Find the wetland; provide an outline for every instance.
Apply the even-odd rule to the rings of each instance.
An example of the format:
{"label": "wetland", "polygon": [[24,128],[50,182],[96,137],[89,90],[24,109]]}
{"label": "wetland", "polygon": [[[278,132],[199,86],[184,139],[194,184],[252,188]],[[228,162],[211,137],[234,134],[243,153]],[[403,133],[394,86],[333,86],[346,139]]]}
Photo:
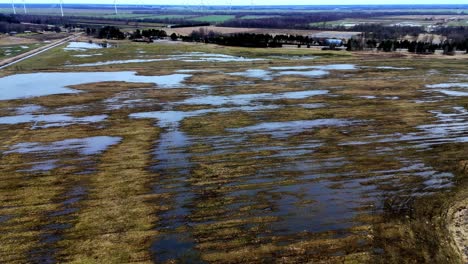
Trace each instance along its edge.
{"label": "wetland", "polygon": [[147,44],[122,41],[104,48],[97,44],[74,42],[60,46],[0,71],[0,262],[5,263],[266,263],[462,263],[468,247],[463,237],[466,212],[468,161],[468,98],[467,57],[405,57],[299,49],[250,49],[210,45],[161,43]]}

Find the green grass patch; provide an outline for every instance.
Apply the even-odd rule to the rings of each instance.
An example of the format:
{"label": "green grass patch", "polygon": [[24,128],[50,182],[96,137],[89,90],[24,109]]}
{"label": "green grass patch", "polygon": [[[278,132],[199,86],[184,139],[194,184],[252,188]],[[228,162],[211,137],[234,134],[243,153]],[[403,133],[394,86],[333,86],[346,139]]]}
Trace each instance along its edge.
{"label": "green grass patch", "polygon": [[188,19],[192,21],[202,22],[217,23],[221,23],[230,20],[234,19],[236,17],[233,15],[207,15],[209,16],[204,16]]}

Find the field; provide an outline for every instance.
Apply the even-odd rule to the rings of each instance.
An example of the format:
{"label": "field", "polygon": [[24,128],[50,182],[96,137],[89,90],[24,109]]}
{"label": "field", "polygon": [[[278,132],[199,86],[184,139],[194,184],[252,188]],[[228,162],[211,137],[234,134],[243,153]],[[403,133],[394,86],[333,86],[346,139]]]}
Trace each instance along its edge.
{"label": "field", "polygon": [[193,18],[188,19],[192,21],[203,22],[218,23],[233,19],[236,16],[230,15],[210,15],[208,16],[204,16]]}
{"label": "field", "polygon": [[253,28],[240,28],[230,27],[208,26],[200,27],[195,27],[171,28],[163,29],[170,34],[175,33],[179,35],[188,35],[194,31],[199,31],[201,28],[207,32],[211,31],[224,34],[245,33],[268,34],[275,35],[279,34],[279,35],[283,34],[300,35],[318,37],[341,38],[347,39],[359,34],[359,32],[343,31],[332,31],[310,30],[302,30],[280,29]]}
{"label": "field", "polygon": [[29,34],[18,34],[14,36],[4,35],[0,35],[0,62],[28,52],[33,50],[44,46],[53,41],[58,39],[62,39],[68,36],[68,34],[62,33],[57,33],[37,34],[31,33]]}
{"label": "field", "polygon": [[[328,6],[328,7],[312,5],[296,6],[270,6],[260,5],[234,6],[210,6],[206,4],[202,6],[198,5],[192,5],[166,6],[148,5],[144,6],[140,5],[118,5],[119,13],[124,14],[131,14],[136,11],[146,10],[155,12],[160,10],[167,13],[190,12],[194,12],[215,13],[224,12],[228,13],[232,11],[246,13],[246,17],[267,16],[271,16],[267,13],[283,12],[281,13],[308,12],[312,13],[321,12],[342,12],[371,11],[375,13],[382,12],[404,12],[427,13],[451,13],[454,15],[464,14],[468,13],[468,8],[464,5],[449,5],[444,8],[429,8],[424,6],[412,5],[414,6],[403,5],[395,8],[391,6],[382,7],[376,6],[348,6],[344,5],[338,6]],[[79,6],[79,5],[64,4],[65,11],[70,15],[87,16],[100,16],[108,14],[114,14],[114,7],[111,5],[97,5],[93,8]],[[26,4],[28,13],[35,14],[55,14],[59,16],[60,12],[58,4],[45,4],[35,5]],[[6,4],[0,4],[0,13],[12,13],[11,3]],[[24,12],[22,3],[16,3],[15,7],[18,13]],[[248,13],[255,13],[249,16]],[[266,13],[264,14],[256,15],[259,13]]]}
{"label": "field", "polygon": [[[118,14],[115,14],[114,5],[98,5],[93,8],[77,5],[64,5],[64,14],[68,17],[79,17],[139,20],[169,20],[173,19],[191,21],[213,23],[221,23],[232,20],[272,19],[282,18],[296,14],[298,15],[320,13],[324,14],[337,12],[347,14],[358,12],[373,14],[370,18],[352,19],[354,18],[326,21],[325,25],[330,27],[341,26],[349,27],[356,24],[375,23],[385,25],[399,25],[430,26],[438,25],[451,26],[466,26],[468,8],[464,5],[449,5],[444,8],[429,8],[425,6],[392,6],[381,7],[375,6],[282,6],[275,7],[259,5],[247,6],[218,6],[200,5],[161,6],[139,5],[133,6],[117,5]],[[26,5],[27,14],[61,16],[59,5],[54,4],[42,4],[40,5]],[[0,4],[0,13],[11,14],[13,10],[10,4]],[[23,4],[16,3],[16,10],[18,14],[24,14]],[[400,14],[414,13],[414,15],[390,16],[384,14],[390,13]],[[318,23],[311,23],[311,26],[322,26],[323,22]],[[381,12],[383,16],[374,16]]]}
{"label": "field", "polygon": [[466,55],[451,57],[313,51],[306,49],[250,49],[198,44],[142,44],[123,41],[104,48],[91,44],[73,44],[66,50],[62,46],[0,71],[0,90],[0,119],[0,262],[149,263],[249,263],[270,262],[293,263],[463,263],[456,245],[463,248],[463,240],[451,224],[460,220],[459,208],[467,204],[467,95]]}
{"label": "field", "polygon": [[247,16],[242,16],[241,19],[258,19],[273,18],[277,17],[279,16],[267,15],[245,15]]}
{"label": "field", "polygon": [[410,16],[385,16],[373,18],[365,19],[347,19],[335,21],[312,23],[311,26],[321,26],[333,28],[338,26],[347,27],[352,27],[356,25],[365,24],[378,24],[388,26],[406,26],[423,27],[430,30],[431,27],[440,26],[467,26],[468,15],[414,15]]}
{"label": "field", "polygon": [[29,45],[14,45],[4,46],[0,46],[0,60],[7,59],[32,50],[40,47],[41,46],[40,42],[35,44]]}

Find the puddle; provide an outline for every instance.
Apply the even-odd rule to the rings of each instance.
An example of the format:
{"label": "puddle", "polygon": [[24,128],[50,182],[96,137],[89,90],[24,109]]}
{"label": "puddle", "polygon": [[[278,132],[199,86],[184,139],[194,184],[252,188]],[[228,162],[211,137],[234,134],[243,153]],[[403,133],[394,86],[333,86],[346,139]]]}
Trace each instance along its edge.
{"label": "puddle", "polygon": [[292,56],[282,55],[280,56],[269,56],[269,58],[276,59],[292,60],[296,61],[297,60],[313,60],[319,58],[319,56]]}
{"label": "puddle", "polygon": [[439,92],[446,95],[451,96],[461,97],[468,96],[468,92],[455,91],[447,90],[436,90]]}
{"label": "puddle", "polygon": [[199,53],[195,52],[193,53],[189,53],[176,55],[172,55],[165,57],[156,58],[150,59],[139,59],[119,60],[107,61],[92,63],[88,63],[72,65],[66,65],[69,67],[85,67],[102,66],[119,64],[142,63],[152,62],[167,61],[197,62],[245,62],[262,61],[266,59],[254,58],[249,58],[232,56],[230,55],[221,54]]}
{"label": "puddle", "polygon": [[8,221],[14,217],[10,215],[0,215],[0,224],[3,223],[7,222]]}
{"label": "puddle", "polygon": [[88,63],[71,65],[67,65],[67,67],[87,67],[102,66],[113,65],[124,64],[139,63],[154,62],[163,61],[167,61],[170,59],[131,59],[129,60],[122,60],[106,61],[102,62]]}
{"label": "puddle", "polygon": [[176,234],[164,234],[154,242],[151,246],[151,250],[153,253],[153,258],[156,263],[164,263],[175,260],[183,260],[182,263],[206,263],[201,259],[200,255],[194,248],[196,244],[194,240],[186,235]]}
{"label": "puddle", "polygon": [[155,152],[155,158],[159,164],[155,166],[156,169],[181,168],[186,171],[190,166],[189,155],[184,148],[189,146],[189,140],[186,134],[173,127],[169,130],[161,135],[158,146]]}
{"label": "puddle", "polygon": [[149,118],[159,120],[158,125],[162,127],[177,127],[179,122],[186,118],[198,116],[210,113],[219,113],[237,111],[247,111],[245,112],[254,111],[275,109],[279,106],[269,105],[271,106],[247,106],[224,108],[220,108],[204,109],[192,111],[164,111],[146,112],[129,114],[131,118],[144,119]]}
{"label": "puddle", "polygon": [[260,58],[249,58],[229,55],[223,54],[210,53],[196,52],[190,52],[192,53],[187,53],[175,55],[170,56],[174,60],[179,60],[185,62],[248,62],[259,61],[263,61],[266,59]]}
{"label": "puddle", "polygon": [[[69,42],[67,46],[67,47],[64,48],[64,50],[69,51],[85,51],[91,49],[100,49],[104,48],[104,46],[100,44],[95,43],[83,42]],[[109,46],[110,45],[106,46],[109,47]]]}
{"label": "puddle", "polygon": [[283,71],[277,74],[282,75],[299,75],[307,77],[319,77],[324,76],[329,74],[329,72],[328,71],[318,70],[314,70],[310,71]]}
{"label": "puddle", "polygon": [[272,80],[274,76],[291,75],[300,75],[308,77],[319,77],[323,76],[328,75],[330,70],[354,70],[356,69],[355,65],[347,64],[335,64],[333,65],[311,66],[286,66],[270,67],[271,71],[272,70],[278,71],[274,73],[273,72],[261,69],[250,69],[243,72],[228,73],[228,75],[239,76],[250,78],[256,78],[266,80]]}
{"label": "puddle", "polygon": [[[99,136],[93,137],[69,139],[49,143],[27,142],[17,144],[10,147],[8,151],[3,152],[2,155],[6,155],[14,153],[22,154],[33,162],[24,162],[15,170],[19,172],[26,172],[29,174],[41,174],[56,169],[64,167],[69,168],[67,174],[72,175],[79,175],[93,173],[96,169],[96,161],[94,155],[100,154],[121,141],[121,137]],[[69,164],[73,164],[71,167]]]}
{"label": "puddle", "polygon": [[58,167],[58,166],[56,163],[60,160],[55,159],[53,160],[47,160],[38,162],[34,162],[29,165],[31,165],[30,169],[22,170],[19,171],[33,172],[44,171],[49,171],[54,169]]}
{"label": "puddle", "polygon": [[177,73],[190,73],[207,72],[215,72],[215,70],[211,70],[197,69],[182,69],[174,71]]}
{"label": "puddle", "polygon": [[266,122],[251,126],[241,128],[229,129],[228,131],[232,132],[245,133],[251,133],[270,134],[275,137],[280,137],[278,138],[286,137],[306,131],[314,128],[321,127],[326,127],[330,126],[339,127],[354,125],[359,123],[356,121],[352,121],[341,119],[317,119],[315,120],[304,120],[284,122]]}
{"label": "puddle", "polygon": [[303,107],[301,108],[311,109],[322,108],[327,106],[326,104],[320,103],[315,103],[311,104],[300,104],[297,106]]}
{"label": "puddle", "polygon": [[426,85],[427,88],[468,88],[468,83],[442,83],[438,84]]}
{"label": "puddle", "polygon": [[355,70],[358,68],[352,64],[332,64],[330,65],[326,65],[304,66],[280,66],[270,67],[271,70],[277,71],[275,74],[280,76],[285,75],[299,75],[307,77],[321,77],[327,75],[333,70]]}
{"label": "puddle", "polygon": [[0,117],[0,124],[7,125],[12,125],[26,123],[34,123],[33,128],[42,128],[57,127],[61,127],[78,124],[83,124],[96,123],[104,121],[109,116],[105,115],[100,115],[80,117],[73,117],[69,115],[65,114],[36,115],[28,114],[23,115],[11,116]]}
{"label": "puddle", "polygon": [[271,72],[269,71],[264,70],[260,69],[250,69],[243,72],[240,72],[228,73],[228,75],[236,76],[240,76],[250,78],[257,78],[265,80],[272,80]]}
{"label": "puddle", "polygon": [[139,99],[135,97],[135,99],[131,99],[135,95],[136,95],[134,91],[130,92],[125,92],[118,94],[115,96],[111,98],[105,99],[104,102],[107,106],[106,107],[107,110],[116,110],[125,108],[146,107],[150,107],[154,105],[156,103],[152,100],[148,99]]}
{"label": "puddle", "polygon": [[98,56],[102,56],[104,54],[100,53],[96,53],[98,54],[83,54],[73,55],[73,57],[81,58],[85,58]]}
{"label": "puddle", "polygon": [[286,70],[303,70],[316,69],[316,66],[273,66],[275,67],[270,67],[271,70],[281,70],[279,71]]}
{"label": "puddle", "polygon": [[461,97],[468,96],[468,92],[456,90],[449,90],[446,88],[468,88],[468,83],[440,83],[438,84],[426,85],[427,88],[430,88],[440,93],[450,96]]}
{"label": "puddle", "polygon": [[167,75],[151,77],[153,78],[153,82],[158,85],[158,87],[172,88],[176,87],[181,86],[182,82],[191,77],[193,76],[189,74],[170,74],[172,75]]}
{"label": "puddle", "polygon": [[413,147],[422,149],[431,147],[431,146],[454,142],[461,143],[468,142],[468,136],[465,135],[468,131],[468,114],[463,107],[452,107],[452,113],[443,113],[440,111],[430,111],[438,120],[437,122],[430,124],[422,125],[415,127],[420,131],[406,134],[396,133],[388,135],[381,135],[369,136],[360,141],[348,142],[341,145],[362,145],[374,143],[386,143],[405,142],[410,143]]}
{"label": "puddle", "polygon": [[22,115],[27,114],[31,114],[44,110],[44,109],[42,106],[31,104],[27,105],[24,105],[16,108],[15,112],[17,113],[15,114]]}
{"label": "puddle", "polygon": [[305,91],[291,92],[276,94],[267,93],[255,94],[245,94],[226,96],[210,96],[194,97],[184,100],[181,104],[200,105],[211,105],[215,106],[228,105],[247,105],[251,104],[255,101],[260,100],[268,100],[291,99],[302,99],[314,96],[328,94],[328,90],[316,90],[312,91]]}
{"label": "puddle", "polygon": [[378,69],[382,69],[395,70],[411,70],[415,68],[407,67],[401,67],[385,66],[379,66],[374,68]]}
{"label": "puddle", "polygon": [[121,141],[121,137],[99,136],[94,137],[72,139],[68,139],[51,143],[20,143],[12,146],[8,151],[4,152],[4,154],[17,153],[23,154],[32,153],[38,153],[43,152],[52,153],[59,153],[63,151],[76,151],[82,155],[94,155],[99,154],[103,152],[108,148],[113,145],[117,144]]}
{"label": "puddle", "polygon": [[356,65],[352,64],[332,64],[330,65],[323,65],[303,66],[280,66],[270,67],[270,69],[275,70],[305,70],[314,69],[326,71],[331,70],[355,70],[357,69]]}
{"label": "puddle", "polygon": [[0,78],[0,100],[9,100],[58,94],[72,94],[82,92],[76,89],[66,88],[70,86],[90,83],[118,81],[119,82],[148,83],[153,83],[161,87],[175,87],[181,85],[181,82],[192,75],[184,74],[175,74],[159,76],[143,76],[131,71],[125,71],[123,72],[65,72],[49,73],[51,72],[10,75],[6,77]]}

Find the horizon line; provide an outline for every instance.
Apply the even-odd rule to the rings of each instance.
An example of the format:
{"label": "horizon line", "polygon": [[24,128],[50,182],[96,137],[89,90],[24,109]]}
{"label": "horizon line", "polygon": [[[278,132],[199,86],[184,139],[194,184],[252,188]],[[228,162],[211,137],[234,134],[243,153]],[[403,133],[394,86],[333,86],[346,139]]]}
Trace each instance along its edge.
{"label": "horizon line", "polygon": [[[325,4],[306,4],[308,5],[300,4],[256,4],[253,6],[273,6],[277,7],[282,6],[286,7],[289,6],[301,6],[305,7],[310,6],[322,6],[335,7],[358,6],[366,6],[370,7],[375,6],[461,6],[468,7],[468,4],[410,4],[402,3],[400,4],[344,4],[340,5],[334,4],[329,5]],[[171,5],[165,4],[122,4],[116,3],[116,5],[121,6],[187,6],[192,4],[184,4],[186,5],[180,4]],[[63,3],[63,5],[77,5],[100,6],[114,6],[113,3],[104,4],[98,3],[89,4],[91,3],[78,3]],[[59,5],[59,3],[50,2],[46,3],[31,3],[27,5]],[[206,6],[227,6],[227,4],[211,4],[209,5],[203,5]],[[9,2],[0,2],[0,5],[4,4],[7,5],[11,5],[13,2],[7,1]],[[252,6],[247,4],[245,5],[237,5],[233,4],[230,6]],[[14,4],[18,4],[22,5],[23,1],[18,0],[18,3],[13,3]],[[197,4],[192,6],[198,6]]]}

